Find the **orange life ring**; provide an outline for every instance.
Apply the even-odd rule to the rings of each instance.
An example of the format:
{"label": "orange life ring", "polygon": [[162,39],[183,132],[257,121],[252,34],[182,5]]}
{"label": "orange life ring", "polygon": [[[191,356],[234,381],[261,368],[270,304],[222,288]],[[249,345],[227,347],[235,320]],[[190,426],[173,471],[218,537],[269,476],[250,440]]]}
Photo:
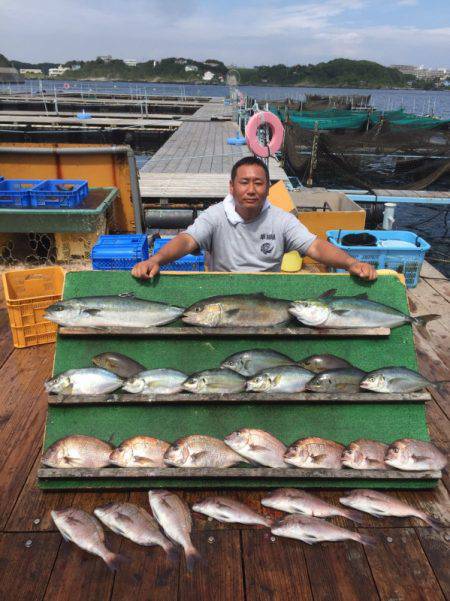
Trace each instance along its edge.
{"label": "orange life ring", "polygon": [[[278,117],[272,113],[267,111],[260,111],[251,117],[247,124],[245,132],[246,141],[249,148],[256,156],[263,158],[267,158],[274,155],[281,147],[283,141],[284,129],[282,124]],[[263,146],[259,141],[257,136],[258,130],[262,125],[268,125],[270,129],[271,137],[270,141],[267,146]]]}
{"label": "orange life ring", "polygon": [[66,89],[70,89],[70,84],[66,82],[66,83],[63,84],[63,88]]}

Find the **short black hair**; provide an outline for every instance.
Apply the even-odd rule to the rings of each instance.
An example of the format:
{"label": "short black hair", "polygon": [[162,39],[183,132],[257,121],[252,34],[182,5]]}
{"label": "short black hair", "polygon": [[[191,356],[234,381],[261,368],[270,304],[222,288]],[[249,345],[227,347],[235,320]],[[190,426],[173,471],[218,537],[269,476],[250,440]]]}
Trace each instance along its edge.
{"label": "short black hair", "polygon": [[270,181],[269,171],[266,165],[260,158],[253,156],[246,156],[241,159],[234,164],[231,171],[231,179],[233,182],[236,177],[238,168],[242,166],[249,165],[256,165],[261,167],[264,171],[266,175],[267,183],[271,182]]}

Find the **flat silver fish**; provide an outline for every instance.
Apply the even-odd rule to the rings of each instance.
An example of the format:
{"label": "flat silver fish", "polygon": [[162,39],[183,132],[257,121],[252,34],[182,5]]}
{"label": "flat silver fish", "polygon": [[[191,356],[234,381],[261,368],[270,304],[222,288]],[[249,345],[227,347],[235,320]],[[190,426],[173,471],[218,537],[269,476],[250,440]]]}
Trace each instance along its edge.
{"label": "flat silver fish", "polygon": [[309,356],[298,362],[298,365],[312,372],[318,373],[332,369],[336,369],[348,367],[354,367],[349,362],[342,358],[331,354],[318,354]]}
{"label": "flat silver fish", "polygon": [[183,389],[190,392],[198,394],[226,394],[242,392],[246,386],[246,379],[239,374],[229,369],[209,369],[192,374],[182,385]]}
{"label": "flat silver fish", "polygon": [[131,393],[152,394],[173,394],[181,392],[184,384],[188,378],[187,374],[174,369],[164,368],[157,368],[143,371],[128,379],[123,386],[124,390]]}
{"label": "flat silver fish", "polygon": [[357,469],[371,470],[388,469],[388,465],[386,465],[384,459],[388,445],[377,441],[362,439],[358,439],[350,443],[344,450],[342,456],[342,464],[346,467]]}
{"label": "flat silver fish", "polygon": [[72,468],[76,467],[97,468],[105,467],[109,465],[111,452],[115,449],[112,445],[94,437],[82,435],[71,435],[58,440],[49,447],[42,456],[42,464],[55,468]]}
{"label": "flat silver fish", "polygon": [[360,383],[361,388],[375,392],[384,393],[410,393],[422,390],[428,386],[432,386],[435,384],[414,371],[404,367],[385,367],[368,373],[367,373]]}
{"label": "flat silver fish", "polygon": [[342,368],[327,370],[318,374],[306,384],[306,389],[315,392],[329,393],[338,392],[346,392],[355,393],[360,392],[360,382],[367,373],[354,367]]}
{"label": "flat silver fish", "polygon": [[250,377],[265,369],[275,367],[282,365],[294,365],[297,363],[289,357],[272,349],[252,349],[236,353],[228,357],[222,362],[220,367],[230,369],[246,377]]}
{"label": "flat silver fish", "polygon": [[45,382],[45,388],[48,393],[61,394],[86,395],[100,395],[115,391],[123,385],[123,380],[113,373],[100,368],[82,368],[80,369],[71,369]]}
{"label": "flat silver fish", "polygon": [[274,468],[278,467],[283,468],[287,467],[283,457],[287,449],[286,445],[269,433],[263,430],[251,428],[243,428],[226,436],[224,440],[225,444],[232,448],[235,452],[249,460],[258,464]]}
{"label": "flat silver fish", "polygon": [[352,540],[356,541],[365,545],[370,545],[374,544],[372,537],[366,536],[334,525],[322,519],[296,514],[291,514],[276,521],[271,530],[274,535],[297,539],[309,544],[327,541],[333,542],[337,541]]}
{"label": "flat silver fish", "polygon": [[224,468],[233,466],[242,462],[249,463],[246,459],[234,451],[221,440],[205,435],[192,435],[181,438],[172,444],[167,450],[164,456],[164,460],[166,464],[178,467],[209,467]]}
{"label": "flat silver fish", "polygon": [[310,438],[301,439],[290,445],[285,455],[285,462],[301,468],[306,468],[315,469],[319,468],[326,469],[342,469],[342,463],[341,458],[344,446],[336,442],[317,437],[308,437]]}
{"label": "flat silver fish", "polygon": [[313,378],[314,374],[296,365],[286,365],[263,370],[247,381],[247,390],[253,392],[278,393],[294,393],[304,391],[308,382]]}
{"label": "flat silver fish", "polygon": [[107,370],[124,379],[129,378],[140,372],[145,371],[145,367],[141,364],[135,361],[129,357],[120,353],[112,352],[105,352],[93,357],[92,361],[96,366]]}
{"label": "flat silver fish", "polygon": [[239,523],[249,525],[262,525],[270,527],[272,523],[271,519],[254,511],[244,504],[229,498],[218,496],[213,496],[192,505],[193,511],[201,513],[221,522],[230,523]]}
{"label": "flat silver fish", "polygon": [[444,469],[447,463],[447,457],[436,446],[429,442],[406,438],[392,442],[388,448],[385,457],[385,463],[397,469],[409,471],[432,470],[440,470]]}

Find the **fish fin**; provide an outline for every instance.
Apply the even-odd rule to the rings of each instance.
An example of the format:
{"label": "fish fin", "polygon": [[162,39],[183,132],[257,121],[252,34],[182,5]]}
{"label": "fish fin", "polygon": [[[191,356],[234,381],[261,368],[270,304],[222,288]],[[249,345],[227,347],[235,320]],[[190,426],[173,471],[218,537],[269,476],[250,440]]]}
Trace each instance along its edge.
{"label": "fish fin", "polygon": [[267,298],[267,297],[265,293],[261,291],[262,292],[251,293],[247,295],[256,298]]}
{"label": "fish fin", "polygon": [[196,461],[203,456],[207,454],[207,452],[205,451],[200,451],[196,453],[193,453],[191,456],[194,462]]}
{"label": "fish fin", "polygon": [[439,380],[441,381],[436,381],[430,384],[436,389],[437,393],[438,391],[441,395],[446,393],[446,388],[450,381],[448,380]]}
{"label": "fish fin", "polygon": [[426,514],[420,517],[433,529],[439,532],[445,529],[446,527],[447,526],[435,518]]}
{"label": "fish fin", "polygon": [[351,313],[351,310],[347,309],[333,309],[333,314],[342,316]]}
{"label": "fish fin", "polygon": [[425,338],[429,340],[430,336],[427,329],[426,329],[428,322],[441,317],[441,315],[435,314],[429,314],[410,318],[412,323],[417,326],[419,331]]}
{"label": "fish fin", "polygon": [[73,393],[73,384],[70,384],[64,388],[62,392],[64,394],[68,394],[68,395]]}
{"label": "fish fin", "polygon": [[240,309],[239,308],[235,308],[233,309],[229,309],[224,311],[225,314],[229,317],[231,317],[237,315],[240,311]]}
{"label": "fish fin", "polygon": [[369,300],[368,295],[367,293],[362,293],[360,294],[356,295],[352,298],[354,298],[362,300]]}
{"label": "fish fin", "polygon": [[366,460],[368,464],[374,465],[375,464],[379,464],[380,462],[379,460],[370,458],[367,458]]}
{"label": "fish fin", "polygon": [[91,308],[87,309],[83,309],[82,312],[89,315],[94,316],[101,312],[101,309]]}
{"label": "fish fin", "polygon": [[356,540],[364,545],[371,546],[376,546],[376,540],[374,537],[366,535],[358,534],[357,533],[355,541]]}
{"label": "fish fin", "polygon": [[283,375],[279,374],[275,376],[273,380],[274,385],[278,385],[281,381],[282,380],[282,376]]}
{"label": "fish fin", "polygon": [[425,456],[423,456],[412,454],[411,456],[414,460],[419,462],[425,460],[429,460],[429,457]]}
{"label": "fish fin", "polygon": [[112,433],[108,439],[107,441],[108,443],[113,444],[115,436],[115,433]]}
{"label": "fish fin", "polygon": [[133,459],[136,463],[147,465],[149,461],[149,459],[148,457],[138,456],[134,455],[136,456],[133,456]]}
{"label": "fish fin", "polygon": [[110,570],[114,572],[118,570],[121,565],[130,561],[129,558],[123,555],[110,552],[104,559],[105,562]]}
{"label": "fish fin", "polygon": [[363,524],[364,522],[364,518],[356,511],[349,509],[347,509],[343,511],[344,518],[345,517],[354,522],[359,524]]}
{"label": "fish fin", "polygon": [[122,522],[134,523],[133,522],[133,521],[130,517],[125,514],[124,514],[119,511],[115,513],[116,517],[116,518]]}
{"label": "fish fin", "polygon": [[200,554],[195,547],[191,546],[185,550],[187,571],[192,574],[195,564],[202,562],[202,558]]}
{"label": "fish fin", "polygon": [[167,546],[165,550],[168,558],[171,563],[177,563],[179,558],[179,553],[178,549],[174,544],[170,543],[170,546]]}
{"label": "fish fin", "polygon": [[312,459],[314,463],[318,463],[319,462],[323,459],[327,457],[327,455],[325,454],[321,454],[314,456]]}
{"label": "fish fin", "polygon": [[337,289],[329,289],[318,296],[319,300],[320,299],[330,298],[335,296],[337,292]]}
{"label": "fish fin", "polygon": [[131,292],[125,292],[127,293],[122,293],[118,295],[121,298],[136,298],[136,297],[135,293]]}
{"label": "fish fin", "polygon": [[266,448],[260,445],[252,444],[248,445],[250,446],[251,450],[256,451],[265,451],[266,449]]}

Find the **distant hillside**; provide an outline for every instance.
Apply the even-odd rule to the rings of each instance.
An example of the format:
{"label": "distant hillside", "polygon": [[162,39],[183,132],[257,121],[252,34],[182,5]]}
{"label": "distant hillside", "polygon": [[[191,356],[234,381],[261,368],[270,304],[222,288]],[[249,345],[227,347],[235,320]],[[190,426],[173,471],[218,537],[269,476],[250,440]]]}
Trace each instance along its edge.
{"label": "distant hillside", "polygon": [[17,70],[6,57],[2,54],[0,54],[0,83],[21,83],[25,80],[20,75]]}
{"label": "distant hillside", "polygon": [[54,68],[58,67],[60,63],[52,63],[48,62],[40,63],[29,63],[17,61],[11,61],[11,62],[17,70],[24,69],[41,69],[44,75],[48,75],[48,71],[50,68]]}

